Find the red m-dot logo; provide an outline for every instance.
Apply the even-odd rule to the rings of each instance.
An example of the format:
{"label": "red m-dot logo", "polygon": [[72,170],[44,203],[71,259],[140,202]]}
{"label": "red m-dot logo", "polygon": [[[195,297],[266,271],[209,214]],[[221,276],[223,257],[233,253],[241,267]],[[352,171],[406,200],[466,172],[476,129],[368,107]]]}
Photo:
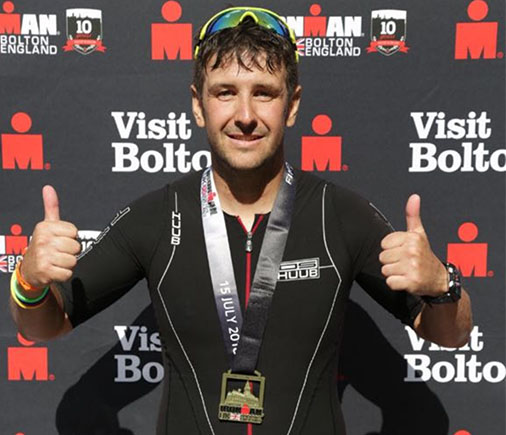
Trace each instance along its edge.
{"label": "red m-dot logo", "polygon": [[472,22],[461,22],[456,24],[455,49],[455,59],[488,59],[503,58],[504,52],[497,52],[498,22],[489,22],[483,21],[488,14],[489,9],[487,3],[483,0],[474,0],[469,3],[467,13]]}
{"label": "red m-dot logo", "polygon": [[151,26],[151,56],[152,60],[173,60],[177,59],[184,60],[191,60],[193,55],[192,50],[192,23],[176,23],[180,18],[182,14],[182,10],[181,6],[177,1],[169,0],[163,4],[161,11],[162,16],[166,22],[164,23],[153,23]]}
{"label": "red m-dot logo", "polygon": [[28,133],[32,125],[32,119],[27,113],[21,112],[16,112],[11,119],[11,126],[15,133],[5,133],[0,135],[2,154],[2,168],[9,170],[18,169],[25,170],[29,169],[34,170],[40,170],[45,169],[43,157],[43,138],[41,134],[32,134]]}
{"label": "red m-dot logo", "polygon": [[342,165],[342,136],[333,136],[327,135],[332,128],[332,121],[330,117],[324,114],[319,114],[312,120],[312,126],[315,136],[303,136],[301,146],[301,169],[307,171],[339,171],[348,169],[346,165]]}
{"label": "red m-dot logo", "polygon": [[480,277],[493,276],[493,271],[487,271],[488,251],[488,243],[475,242],[478,236],[478,228],[476,224],[472,222],[466,222],[461,224],[458,230],[458,235],[461,242],[457,243],[448,243],[447,250],[447,261],[457,266],[464,277]]}
{"label": "red m-dot logo", "polygon": [[36,343],[25,339],[19,332],[17,335],[18,342],[23,346],[15,347],[10,347],[7,349],[8,381],[45,381],[54,379],[54,375],[48,375],[48,351],[47,347],[31,347]]}

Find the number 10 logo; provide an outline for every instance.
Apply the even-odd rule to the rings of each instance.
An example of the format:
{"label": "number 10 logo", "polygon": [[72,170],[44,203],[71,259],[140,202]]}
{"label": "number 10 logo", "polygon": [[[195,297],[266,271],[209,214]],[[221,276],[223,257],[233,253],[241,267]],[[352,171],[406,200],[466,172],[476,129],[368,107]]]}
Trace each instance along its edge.
{"label": "number 10 logo", "polygon": [[87,34],[91,34],[92,28],[92,24],[91,20],[87,19],[77,19],[76,22],[77,28],[77,32],[78,34],[82,34],[86,33]]}
{"label": "number 10 logo", "polygon": [[371,44],[367,49],[367,53],[376,52],[389,56],[399,51],[406,53],[410,49],[406,45],[407,12],[403,10],[385,9],[381,10],[374,10],[371,14]]}
{"label": "number 10 logo", "polygon": [[64,47],[64,51],[76,51],[84,55],[89,54],[96,50],[102,52],[106,49],[102,42],[103,37],[102,32],[102,10],[92,9],[75,8],[66,10],[67,43]]}
{"label": "number 10 logo", "polygon": [[396,22],[392,20],[388,21],[382,21],[380,22],[381,26],[381,35],[394,35],[396,31]]}

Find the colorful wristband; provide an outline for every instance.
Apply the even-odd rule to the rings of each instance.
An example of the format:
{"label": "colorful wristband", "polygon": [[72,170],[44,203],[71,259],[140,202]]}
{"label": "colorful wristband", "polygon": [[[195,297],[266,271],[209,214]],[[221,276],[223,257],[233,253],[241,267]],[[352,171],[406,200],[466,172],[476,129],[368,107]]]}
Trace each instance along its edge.
{"label": "colorful wristband", "polygon": [[29,309],[38,307],[44,303],[50,290],[49,286],[45,287],[42,293],[38,297],[34,298],[29,298],[22,294],[19,283],[17,281],[15,272],[11,277],[10,288],[11,286],[11,295],[14,301],[21,307],[25,309]]}
{"label": "colorful wristband", "polygon": [[38,291],[42,289],[44,287],[35,287],[28,283],[22,276],[20,271],[21,261],[19,261],[16,265],[15,271],[16,277],[16,279],[19,285],[26,291]]}

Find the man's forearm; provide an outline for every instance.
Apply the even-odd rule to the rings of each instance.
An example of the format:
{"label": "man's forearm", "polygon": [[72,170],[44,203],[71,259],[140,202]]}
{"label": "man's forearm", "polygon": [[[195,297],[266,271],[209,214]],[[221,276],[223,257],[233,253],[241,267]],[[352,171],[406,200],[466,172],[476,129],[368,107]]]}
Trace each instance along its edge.
{"label": "man's forearm", "polygon": [[20,306],[10,296],[10,307],[12,315],[20,333],[27,339],[38,341],[45,341],[68,332],[71,328],[70,323],[66,317],[63,308],[63,304],[57,288],[57,284],[51,284],[51,290],[42,304],[34,308],[27,309]]}
{"label": "man's forearm", "polygon": [[421,312],[416,318],[414,326],[416,332],[422,337],[430,341],[445,347],[461,347],[467,343],[472,327],[472,319],[470,298],[466,291],[462,288],[462,297],[455,303],[425,305]]}

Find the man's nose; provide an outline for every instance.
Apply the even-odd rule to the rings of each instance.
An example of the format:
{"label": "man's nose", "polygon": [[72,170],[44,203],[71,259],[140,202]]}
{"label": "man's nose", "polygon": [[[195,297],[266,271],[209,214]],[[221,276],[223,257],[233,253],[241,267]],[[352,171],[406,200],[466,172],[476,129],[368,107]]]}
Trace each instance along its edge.
{"label": "man's nose", "polygon": [[235,121],[236,126],[240,128],[242,132],[247,134],[253,132],[257,125],[257,120],[252,100],[247,96],[242,96],[237,102]]}

